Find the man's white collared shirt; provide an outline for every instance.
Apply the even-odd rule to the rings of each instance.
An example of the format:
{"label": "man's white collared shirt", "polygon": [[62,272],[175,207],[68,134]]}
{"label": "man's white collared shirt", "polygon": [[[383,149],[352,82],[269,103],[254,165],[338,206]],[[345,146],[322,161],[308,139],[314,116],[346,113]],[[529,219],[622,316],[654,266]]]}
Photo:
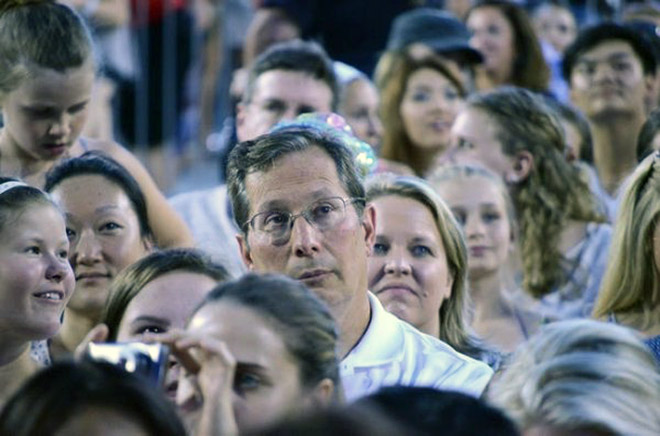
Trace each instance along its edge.
{"label": "man's white collared shirt", "polygon": [[421,386],[458,391],[474,396],[480,396],[493,375],[493,371],[485,364],[459,353],[438,339],[420,332],[412,326],[386,311],[375,296],[369,292],[368,296],[371,308],[371,319],[366,331],[360,341],[342,361],[340,365],[340,372],[346,399],[352,401],[376,391],[381,387],[398,385],[411,386]]}

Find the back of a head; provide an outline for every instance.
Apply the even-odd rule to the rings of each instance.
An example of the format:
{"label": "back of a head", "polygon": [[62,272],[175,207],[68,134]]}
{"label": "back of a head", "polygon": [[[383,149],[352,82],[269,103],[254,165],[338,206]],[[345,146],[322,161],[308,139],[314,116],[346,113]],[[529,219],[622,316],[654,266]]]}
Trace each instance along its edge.
{"label": "back of a head", "polygon": [[250,68],[248,82],[243,97],[243,103],[249,103],[252,99],[254,93],[256,80],[263,74],[269,71],[279,70],[302,73],[322,82],[326,83],[332,94],[332,102],[331,107],[334,112],[338,106],[339,94],[339,87],[332,61],[318,43],[294,40],[273,45],[269,48],[256,59]]}
{"label": "back of a head", "polygon": [[629,44],[642,63],[643,69],[645,75],[654,75],[656,70],[656,59],[653,47],[639,32],[628,26],[611,22],[606,22],[583,29],[578,35],[575,41],[566,49],[562,66],[562,75],[567,83],[571,84],[571,73],[582,55],[586,52],[605,42],[612,41],[622,41]]}
{"label": "back of a head", "polygon": [[547,427],[560,431],[599,431],[605,434],[648,436],[660,434],[660,374],[653,356],[634,332],[624,327],[590,320],[573,320],[546,325],[515,353],[500,377],[491,385],[489,396],[493,403],[503,408],[522,429]]}
{"label": "back of a head", "polygon": [[[43,370],[31,378],[7,403],[0,416],[0,436],[35,436],[55,434],[80,414],[90,410],[104,410],[123,417],[138,424],[145,434],[156,436],[184,436],[185,431],[173,407],[164,396],[135,376],[107,363],[93,362],[78,363],[61,362]],[[113,422],[106,422],[106,426],[112,426]]]}
{"label": "back of a head", "polygon": [[375,393],[361,399],[355,404],[359,406],[372,407],[401,424],[414,434],[422,436],[441,434],[447,436],[479,436],[485,434],[492,436],[515,436],[519,434],[514,424],[498,410],[475,398],[458,392],[442,391],[425,387],[394,386],[383,388]]}
{"label": "back of a head", "polygon": [[25,78],[29,76],[30,70],[34,65],[62,72],[69,68],[79,67],[89,61],[94,61],[94,50],[90,32],[79,15],[70,8],[53,0],[3,0],[0,4],[0,73],[0,100],[8,93],[16,89]]}

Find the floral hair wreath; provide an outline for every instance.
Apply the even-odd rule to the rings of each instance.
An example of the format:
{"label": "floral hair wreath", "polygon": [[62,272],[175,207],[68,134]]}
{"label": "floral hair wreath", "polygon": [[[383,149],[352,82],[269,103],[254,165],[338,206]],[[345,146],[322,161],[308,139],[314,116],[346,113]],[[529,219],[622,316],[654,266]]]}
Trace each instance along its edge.
{"label": "floral hair wreath", "polygon": [[377,158],[371,146],[365,142],[357,138],[343,117],[334,113],[306,113],[299,116],[292,121],[285,121],[277,123],[269,132],[272,133],[286,129],[295,128],[306,128],[314,130],[342,144],[352,151],[357,168],[363,177],[365,177],[374,171],[377,165]]}

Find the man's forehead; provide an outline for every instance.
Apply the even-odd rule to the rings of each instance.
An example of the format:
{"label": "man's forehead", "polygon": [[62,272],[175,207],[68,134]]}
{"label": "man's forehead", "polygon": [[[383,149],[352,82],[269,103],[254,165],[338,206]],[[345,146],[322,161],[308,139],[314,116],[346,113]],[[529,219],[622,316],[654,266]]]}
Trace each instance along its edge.
{"label": "man's forehead", "polygon": [[587,62],[594,62],[616,58],[633,57],[641,62],[637,54],[629,42],[623,40],[613,39],[611,40],[605,40],[582,52],[578,57],[576,63]]}
{"label": "man's forehead", "polygon": [[254,88],[254,95],[262,99],[279,99],[285,101],[305,102],[318,105],[327,106],[319,109],[325,110],[329,110],[332,102],[332,91],[329,85],[321,79],[313,77],[310,73],[303,71],[279,69],[267,70],[256,78]]}

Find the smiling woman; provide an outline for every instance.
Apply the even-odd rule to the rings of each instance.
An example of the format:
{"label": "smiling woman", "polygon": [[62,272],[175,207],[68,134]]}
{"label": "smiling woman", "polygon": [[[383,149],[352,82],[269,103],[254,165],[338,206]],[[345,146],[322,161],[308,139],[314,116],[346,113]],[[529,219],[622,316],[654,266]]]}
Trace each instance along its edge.
{"label": "smiling woman", "polygon": [[67,259],[69,244],[66,235],[64,220],[59,210],[43,192],[14,179],[0,178],[0,410],[9,396],[34,372],[38,369],[38,365],[30,358],[30,342],[49,338],[56,334],[60,327],[60,318],[67,302],[73,293],[74,283],[73,273]]}
{"label": "smiling woman", "polygon": [[124,268],[148,254],[153,246],[144,197],[137,183],[127,171],[112,159],[97,153],[90,152],[80,157],[65,160],[51,170],[46,177],[46,189],[65,214],[67,223],[67,234],[71,244],[69,259],[76,277],[76,293],[67,307],[62,332],[54,339],[51,349],[55,355],[71,353],[93,326],[97,324],[112,279]]}

